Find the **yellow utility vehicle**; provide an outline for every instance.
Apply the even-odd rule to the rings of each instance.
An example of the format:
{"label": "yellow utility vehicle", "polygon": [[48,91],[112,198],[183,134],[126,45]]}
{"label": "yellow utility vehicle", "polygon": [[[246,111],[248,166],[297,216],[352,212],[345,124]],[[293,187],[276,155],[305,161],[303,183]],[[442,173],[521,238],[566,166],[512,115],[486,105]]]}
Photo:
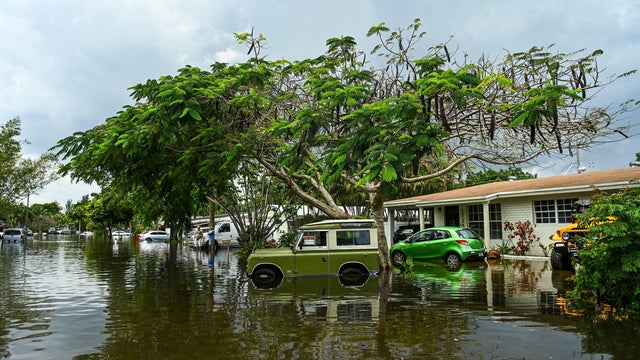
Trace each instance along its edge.
{"label": "yellow utility vehicle", "polygon": [[586,236],[590,229],[589,223],[595,222],[600,225],[616,221],[616,217],[609,216],[604,220],[598,220],[594,218],[590,218],[586,223],[577,221],[575,214],[583,213],[589,206],[590,200],[582,200],[575,203],[575,211],[572,215],[572,223],[557,230],[550,238],[552,242],[549,246],[551,250],[550,262],[554,270],[573,270],[575,264],[579,259],[578,254],[580,249],[585,245],[587,238]]}
{"label": "yellow utility vehicle", "polygon": [[589,230],[589,228],[580,225],[574,215],[579,213],[583,213],[588,207],[590,203],[588,199],[575,202],[575,211],[572,215],[572,223],[557,230],[550,238],[552,242],[549,246],[551,250],[550,260],[553,270],[570,270],[574,269],[573,261],[578,259],[578,252],[581,246],[581,241]]}

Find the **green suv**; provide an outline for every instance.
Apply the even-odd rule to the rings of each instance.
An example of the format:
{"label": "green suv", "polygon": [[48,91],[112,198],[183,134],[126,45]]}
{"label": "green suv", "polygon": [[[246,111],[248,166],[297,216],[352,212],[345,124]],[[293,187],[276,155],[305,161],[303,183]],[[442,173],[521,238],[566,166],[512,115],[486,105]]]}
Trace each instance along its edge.
{"label": "green suv", "polygon": [[248,258],[248,266],[247,271],[253,282],[257,287],[266,288],[278,286],[284,277],[292,277],[310,275],[336,275],[341,278],[341,282],[345,285],[361,283],[362,277],[377,273],[379,268],[377,226],[374,220],[366,219],[358,220],[329,220],[307,224],[301,227],[293,247],[289,248],[271,248],[255,250]]}

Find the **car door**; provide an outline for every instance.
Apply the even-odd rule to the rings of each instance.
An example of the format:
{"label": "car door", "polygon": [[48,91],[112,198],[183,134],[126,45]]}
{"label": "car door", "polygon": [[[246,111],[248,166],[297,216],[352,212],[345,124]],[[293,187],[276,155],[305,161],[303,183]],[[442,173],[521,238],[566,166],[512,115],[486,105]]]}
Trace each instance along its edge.
{"label": "car door", "polygon": [[419,233],[422,237],[415,244],[414,258],[423,259],[437,259],[443,257],[446,249],[446,243],[450,240],[450,236],[447,231],[436,229],[428,229],[430,230],[425,230]]}
{"label": "car door", "polygon": [[430,241],[430,251],[432,259],[439,259],[444,257],[448,249],[449,243],[453,240],[449,231],[441,229],[433,230],[433,240]]}
{"label": "car door", "polygon": [[415,234],[410,238],[411,242],[411,248],[409,253],[413,258],[418,259],[427,259],[431,258],[431,254],[432,250],[430,244],[430,243],[434,236],[434,232],[431,230],[424,230]]}
{"label": "car door", "polygon": [[328,230],[306,230],[302,232],[302,237],[295,250],[295,272],[300,275],[309,274],[328,274],[330,264],[329,260],[328,239]]}

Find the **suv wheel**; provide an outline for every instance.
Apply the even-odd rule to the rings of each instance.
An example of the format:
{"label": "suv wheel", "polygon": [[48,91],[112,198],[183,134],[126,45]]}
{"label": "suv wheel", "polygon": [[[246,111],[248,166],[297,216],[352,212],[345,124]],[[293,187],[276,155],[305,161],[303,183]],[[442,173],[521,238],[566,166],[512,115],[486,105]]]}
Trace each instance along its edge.
{"label": "suv wheel", "polygon": [[281,282],[283,277],[281,273],[269,267],[261,267],[255,270],[254,270],[251,276],[252,281],[257,288],[265,289],[277,287]]}
{"label": "suv wheel", "polygon": [[550,257],[550,262],[553,270],[572,270],[573,268],[571,261],[571,258],[569,254],[564,252],[560,252],[555,249],[552,249]]}

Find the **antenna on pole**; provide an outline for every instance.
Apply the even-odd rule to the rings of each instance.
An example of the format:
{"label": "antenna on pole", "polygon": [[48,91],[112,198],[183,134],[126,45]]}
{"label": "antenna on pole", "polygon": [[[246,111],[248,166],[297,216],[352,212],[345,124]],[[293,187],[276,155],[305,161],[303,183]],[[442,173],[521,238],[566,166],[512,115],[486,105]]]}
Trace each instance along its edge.
{"label": "antenna on pole", "polygon": [[576,155],[577,167],[577,171],[578,173],[582,173],[586,171],[586,167],[581,166],[580,156],[579,151],[580,153],[580,149],[578,148],[576,148]]}

